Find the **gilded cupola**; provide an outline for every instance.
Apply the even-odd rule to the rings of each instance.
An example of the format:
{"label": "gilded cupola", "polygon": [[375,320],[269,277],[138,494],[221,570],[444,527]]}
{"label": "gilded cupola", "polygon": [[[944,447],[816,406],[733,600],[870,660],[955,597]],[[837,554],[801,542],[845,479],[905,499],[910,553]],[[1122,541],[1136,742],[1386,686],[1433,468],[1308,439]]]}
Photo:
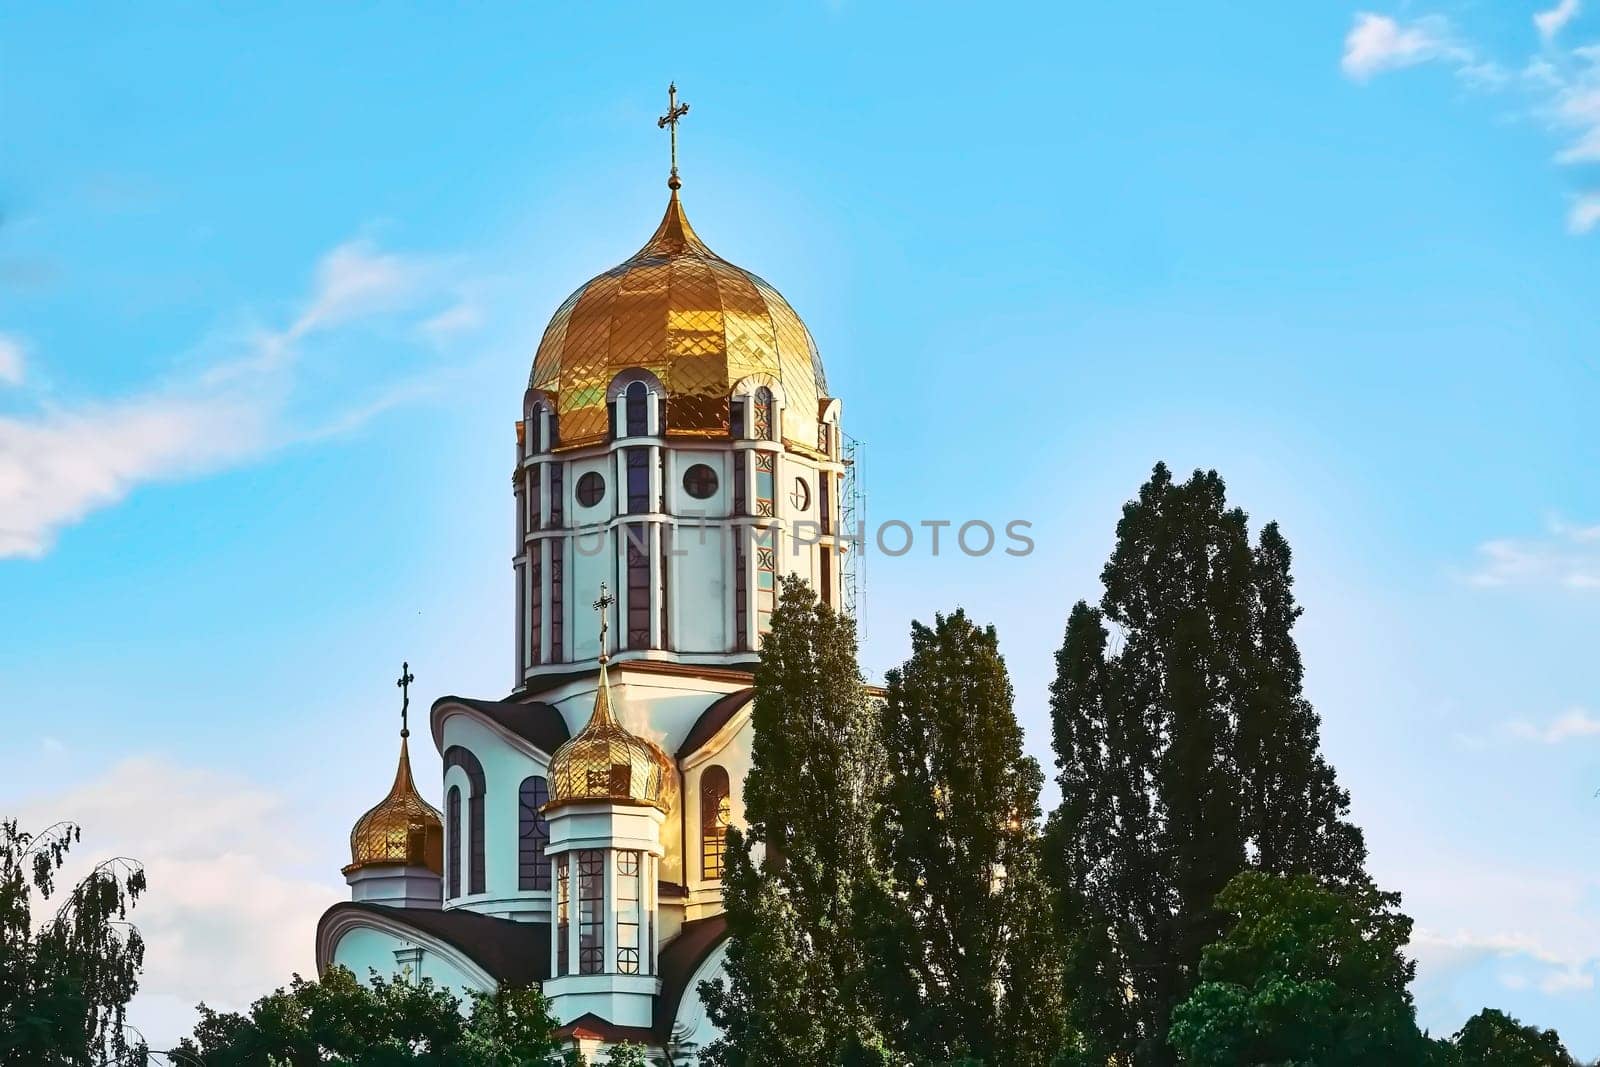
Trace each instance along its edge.
{"label": "gilded cupola", "polygon": [[607,613],[614,599],[606,594],[604,585],[597,606],[601,613],[599,675],[593,711],[585,728],[560,746],[554,754],[549,767],[549,809],[573,802],[594,801],[652,806],[664,813],[670,811],[675,790],[675,764],[658,745],[627,730],[615,717],[607,668]]}
{"label": "gilded cupola", "polygon": [[537,348],[529,388],[545,393],[555,404],[558,447],[574,447],[605,440],[608,431],[607,388],[615,374],[635,368],[654,374],[665,390],[665,437],[710,439],[730,435],[729,398],[738,384],[748,378],[780,386],[785,400],[780,434],[790,445],[809,450],[816,445],[820,402],[827,394],[823,364],[806,326],[785,299],[766,281],[718,256],[695,234],[680,201],[675,170],[665,217],[645,245],[629,259],[584,284],[557,309]]}
{"label": "gilded cupola", "polygon": [[407,716],[409,682],[414,679],[404,667],[399,685],[407,691],[403,701],[400,755],[395,778],[388,796],[358,819],[351,832],[351,863],[342,870],[346,874],[376,866],[403,866],[424,867],[437,875],[443,872],[443,829],[441,814],[422,798],[415,788],[409,757]]}

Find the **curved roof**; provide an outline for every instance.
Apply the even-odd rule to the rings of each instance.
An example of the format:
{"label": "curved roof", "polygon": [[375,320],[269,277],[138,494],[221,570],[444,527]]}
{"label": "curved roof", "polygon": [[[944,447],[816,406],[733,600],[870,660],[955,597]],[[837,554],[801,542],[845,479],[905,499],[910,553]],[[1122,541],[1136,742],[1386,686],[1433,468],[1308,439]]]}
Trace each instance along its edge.
{"label": "curved roof", "polygon": [[729,722],[738,711],[751,702],[754,696],[754,687],[747,687],[723,696],[716,700],[701,714],[676,752],[676,758],[681,761],[697,752]]}
{"label": "curved roof", "polygon": [[[335,918],[361,912],[388,922],[397,922],[453,946],[475,962],[497,981],[511,985],[525,985],[548,978],[550,958],[549,924],[522,922],[490,916],[463,909],[444,910],[394,907],[366,902],[343,902],[331,906],[318,923],[318,945],[323,944],[323,930]],[[319,969],[329,961],[319,960]]]}
{"label": "curved roof", "polygon": [[736,383],[754,377],[780,386],[786,399],[780,436],[809,448],[816,446],[819,400],[827,395],[822,362],[806,326],[788,303],[768,282],[713,253],[693,230],[674,189],[659,228],[634,256],[581,286],[556,310],[537,348],[529,386],[554,396],[560,446],[575,446],[604,440],[608,434],[607,387],[618,372],[638,368],[655,376],[666,392],[666,435],[670,437],[725,437],[730,433],[728,399]]}
{"label": "curved roof", "polygon": [[[435,711],[444,704],[458,704],[482,715],[514,735],[528,742],[543,753],[552,754],[570,738],[570,732],[563,716],[554,706],[544,702],[508,700],[492,701],[450,695],[439,698],[431,707]],[[443,742],[435,726],[435,744]]]}

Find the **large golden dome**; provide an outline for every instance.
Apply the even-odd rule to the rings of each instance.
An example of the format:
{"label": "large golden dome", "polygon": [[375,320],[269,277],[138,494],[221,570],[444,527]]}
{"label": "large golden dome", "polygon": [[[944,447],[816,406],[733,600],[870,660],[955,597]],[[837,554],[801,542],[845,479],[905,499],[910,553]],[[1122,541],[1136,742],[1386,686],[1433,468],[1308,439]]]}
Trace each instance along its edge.
{"label": "large golden dome", "polygon": [[443,873],[443,829],[440,813],[419,795],[413,781],[406,738],[403,733],[399,762],[394,782],[387,797],[358,820],[350,835],[352,862],[342,870],[346,875],[369,866],[422,866],[437,874]]}
{"label": "large golden dome", "polygon": [[614,718],[605,659],[602,655],[594,709],[588,725],[554,752],[549,768],[549,807],[580,801],[600,801],[651,806],[665,813],[671,811],[676,771],[673,762],[658,745],[627,730]]}
{"label": "large golden dome", "polygon": [[803,322],[783,297],[764,280],[711,252],[690,226],[674,188],[661,224],[636,255],[583,285],[559,307],[543,335],[534,360],[529,386],[554,396],[560,447],[576,446],[604,440],[608,432],[605,391],[615,374],[635,367],[653,373],[665,388],[668,437],[713,437],[729,435],[729,396],[737,382],[752,376],[780,385],[786,401],[781,429],[784,440],[808,451],[816,446],[819,399],[827,395],[822,362]]}

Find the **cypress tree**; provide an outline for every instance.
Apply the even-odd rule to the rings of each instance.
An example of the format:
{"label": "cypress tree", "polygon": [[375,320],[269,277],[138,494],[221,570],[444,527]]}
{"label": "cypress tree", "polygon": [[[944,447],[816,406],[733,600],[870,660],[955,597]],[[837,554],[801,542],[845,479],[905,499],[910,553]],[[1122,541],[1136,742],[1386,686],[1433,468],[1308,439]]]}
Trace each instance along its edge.
{"label": "cypress tree", "polygon": [[1053,963],[1038,855],[1038,794],[1043,777],[1036,761],[1022,754],[1022,731],[1012,709],[1012,688],[993,627],[978,628],[959,610],[928,625],[912,623],[912,654],[902,667],[888,672],[881,726],[887,769],[875,826],[876,850],[890,892],[883,902],[892,918],[882,924],[875,959],[889,971],[879,983],[888,1001],[885,1028],[913,1063],[941,1063],[965,1056],[987,1064],[1047,1065],[1061,1041],[1060,976]]}
{"label": "cypress tree", "polygon": [[[1244,511],[1227,506],[1223,481],[1215,472],[1197,472],[1181,486],[1161,464],[1118,522],[1116,546],[1101,575],[1105,590],[1098,611],[1081,602],[1072,611],[1050,696],[1062,803],[1050,820],[1047,864],[1058,891],[1058,916],[1088,1062],[1168,1063],[1174,1055],[1165,1038],[1170,1012],[1192,989],[1202,949],[1223,931],[1214,898],[1235,874],[1249,867],[1347,884],[1364,882],[1365,849],[1359,830],[1347,821],[1348,799],[1319,751],[1318,718],[1302,692],[1302,668],[1291,630],[1300,610],[1292,597],[1288,545],[1274,525],[1252,547]],[[1111,649],[1112,627],[1121,645]]]}
{"label": "cypress tree", "polygon": [[731,936],[726,978],[700,985],[711,1016],[725,1034],[707,1050],[705,1062],[731,1067],[777,1067],[801,1063],[862,1065],[888,1062],[877,1026],[877,998],[867,977],[869,962],[861,918],[875,895],[871,833],[873,801],[882,769],[874,718],[857,664],[854,621],[819,603],[809,586],[799,579],[785,578],[755,674],[752,763],[744,788],[747,830],[729,830],[724,904]]}

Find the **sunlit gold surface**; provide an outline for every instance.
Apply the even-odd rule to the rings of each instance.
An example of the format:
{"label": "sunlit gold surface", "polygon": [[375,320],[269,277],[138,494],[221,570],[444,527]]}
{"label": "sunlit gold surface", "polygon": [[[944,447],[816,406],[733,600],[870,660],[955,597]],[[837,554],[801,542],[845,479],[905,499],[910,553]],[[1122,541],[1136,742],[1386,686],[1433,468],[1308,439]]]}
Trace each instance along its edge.
{"label": "sunlit gold surface", "polygon": [[342,870],[347,874],[368,866],[391,865],[423,866],[439,875],[443,870],[443,831],[440,813],[425,801],[417,792],[413,781],[406,739],[402,738],[400,757],[395,780],[388,796],[358,820],[350,835],[352,862]]}
{"label": "sunlit gold surface", "polygon": [[593,800],[650,805],[665,813],[671,809],[675,780],[673,763],[657,745],[626,730],[613,716],[607,670],[602,662],[593,715],[585,728],[558,748],[551,760],[549,778],[550,806]]}
{"label": "sunlit gold surface", "polygon": [[588,282],[562,304],[548,326],[535,356],[530,386],[555,394],[560,443],[564,448],[600,441],[607,436],[606,387],[618,372],[637,367],[653,373],[665,387],[668,436],[705,438],[729,434],[728,398],[734,384],[750,375],[765,374],[780,382],[787,401],[781,430],[784,438],[811,448],[817,438],[818,400],[827,394],[822,363],[805,325],[781,295],[763,280],[714,254],[692,230],[674,190],[662,222],[647,244],[632,258]]}

